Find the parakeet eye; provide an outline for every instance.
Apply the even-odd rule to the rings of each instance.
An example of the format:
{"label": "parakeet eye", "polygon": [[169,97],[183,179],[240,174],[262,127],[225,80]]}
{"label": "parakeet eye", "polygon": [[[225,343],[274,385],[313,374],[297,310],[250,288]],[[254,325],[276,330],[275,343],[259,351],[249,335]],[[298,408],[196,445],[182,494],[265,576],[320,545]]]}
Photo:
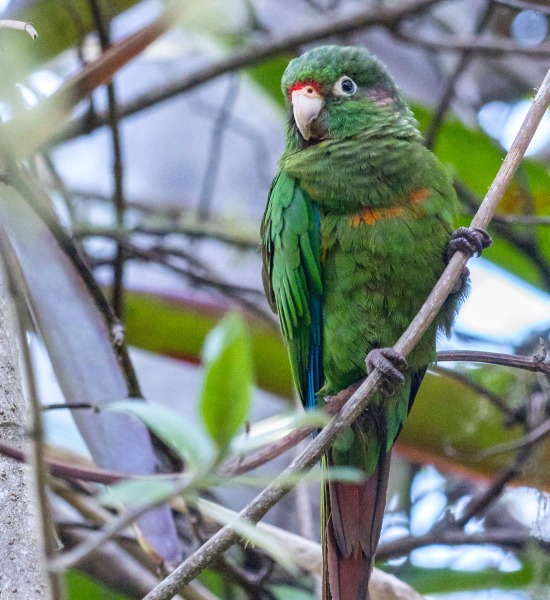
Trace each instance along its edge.
{"label": "parakeet eye", "polygon": [[347,76],[342,76],[334,85],[333,90],[334,94],[341,96],[350,96],[354,94],[357,90],[357,85],[352,79]]}

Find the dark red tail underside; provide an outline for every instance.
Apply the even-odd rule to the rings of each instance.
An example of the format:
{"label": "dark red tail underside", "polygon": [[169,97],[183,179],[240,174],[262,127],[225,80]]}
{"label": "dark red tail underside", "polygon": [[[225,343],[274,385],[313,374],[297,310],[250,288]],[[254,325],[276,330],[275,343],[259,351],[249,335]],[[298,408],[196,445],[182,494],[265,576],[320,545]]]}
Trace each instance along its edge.
{"label": "dark red tail underside", "polygon": [[325,600],[369,600],[368,586],[374,563],[374,557],[380,535],[385,506],[390,462],[390,455],[380,455],[379,463],[374,473],[365,483],[357,484],[329,482],[325,490],[325,517],[327,521],[325,525],[326,557],[324,596]]}

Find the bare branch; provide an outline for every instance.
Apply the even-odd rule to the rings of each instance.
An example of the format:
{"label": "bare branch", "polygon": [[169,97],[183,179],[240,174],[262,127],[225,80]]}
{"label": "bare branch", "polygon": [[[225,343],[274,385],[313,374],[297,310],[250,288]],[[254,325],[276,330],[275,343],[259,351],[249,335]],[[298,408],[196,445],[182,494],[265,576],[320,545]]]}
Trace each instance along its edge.
{"label": "bare branch", "polygon": [[[124,223],[125,202],[123,184],[124,169],[123,168],[121,135],[119,123],[120,119],[114,80],[112,78],[107,85],[109,124],[111,132],[113,159],[113,171],[114,189],[113,198],[116,214],[116,222],[118,227],[122,227]],[[123,246],[118,242],[113,269],[112,304],[115,315],[122,320],[124,311],[123,283],[124,273],[124,255]],[[111,47],[109,25],[105,20],[98,0],[90,0],[91,9],[95,22],[103,52],[105,52]]]}
{"label": "bare branch", "polygon": [[494,0],[495,3],[504,6],[519,10],[532,10],[543,14],[550,15],[550,6],[544,4],[539,2],[534,1],[520,0]]}
{"label": "bare branch", "polygon": [[[64,479],[70,479],[101,483],[107,485],[137,476],[131,474],[115,472],[97,468],[85,467],[75,464],[68,463],[54,459],[46,457],[45,461],[51,474]],[[3,441],[0,441],[0,454],[11,458],[20,462],[26,462],[26,457],[24,452],[18,448]]]}
{"label": "bare branch", "polygon": [[477,362],[517,368],[534,372],[539,372],[550,376],[550,363],[545,362],[545,357],[538,355],[529,357],[506,354],[477,351],[441,351],[437,353],[437,361],[454,361]]}
{"label": "bare branch", "polygon": [[[453,98],[456,84],[465,70],[466,70],[474,56],[474,52],[470,49],[462,52],[455,67],[449,75],[438,103],[432,115],[426,131],[425,138],[426,146],[431,149],[434,147],[438,132]],[[474,33],[478,35],[484,30],[489,22],[494,10],[494,4],[492,0],[488,0],[480,16],[476,25]]]}
{"label": "bare branch", "polygon": [[480,533],[469,534],[461,530],[441,528],[420,536],[409,536],[382,544],[378,547],[377,554],[378,559],[386,559],[404,556],[416,549],[433,544],[458,545],[469,545],[492,544],[506,548],[521,549],[525,548],[529,543],[536,542],[546,550],[550,550],[550,544],[540,541],[524,532],[519,532],[515,530],[490,529]]}
{"label": "bare branch", "polygon": [[489,37],[485,37],[477,36],[469,38],[437,38],[431,39],[409,34],[401,31],[397,31],[393,30],[394,35],[399,39],[408,43],[418,45],[427,49],[448,52],[468,52],[472,51],[477,54],[499,56],[503,54],[512,54],[537,58],[547,58],[550,54],[550,42],[542,43],[536,46],[523,46],[507,38]]}

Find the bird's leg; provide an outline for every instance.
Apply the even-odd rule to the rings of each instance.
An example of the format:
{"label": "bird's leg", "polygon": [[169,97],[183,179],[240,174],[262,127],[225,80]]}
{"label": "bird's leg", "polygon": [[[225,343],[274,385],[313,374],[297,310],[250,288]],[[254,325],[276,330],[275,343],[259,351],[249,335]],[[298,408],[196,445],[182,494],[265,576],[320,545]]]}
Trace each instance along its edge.
{"label": "bird's leg", "polygon": [[375,348],[368,353],[366,359],[367,372],[369,374],[376,368],[380,370],[384,377],[383,391],[390,394],[394,392],[396,386],[404,383],[405,378],[403,374],[407,367],[407,362],[405,358],[390,346],[389,348]]}
{"label": "bird's leg", "polygon": [[[455,252],[460,251],[470,256],[480,256],[483,250],[491,246],[492,242],[492,238],[485,230],[478,228],[472,228],[460,227],[452,233],[451,238],[448,245],[446,254],[447,262],[451,259]],[[450,294],[462,293],[467,286],[470,272],[468,268],[464,267],[460,276]]]}

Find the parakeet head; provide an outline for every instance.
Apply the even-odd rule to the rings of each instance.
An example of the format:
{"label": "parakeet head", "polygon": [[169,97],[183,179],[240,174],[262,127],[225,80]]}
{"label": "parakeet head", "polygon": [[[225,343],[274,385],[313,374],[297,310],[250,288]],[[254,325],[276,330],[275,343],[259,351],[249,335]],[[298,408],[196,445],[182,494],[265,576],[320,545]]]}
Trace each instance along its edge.
{"label": "parakeet head", "polygon": [[315,48],[292,60],[287,67],[282,79],[282,90],[288,102],[291,131],[302,147],[311,145],[325,139],[336,139],[350,136],[380,125],[397,114],[411,117],[396,85],[383,64],[364,48],[328,45]]}

